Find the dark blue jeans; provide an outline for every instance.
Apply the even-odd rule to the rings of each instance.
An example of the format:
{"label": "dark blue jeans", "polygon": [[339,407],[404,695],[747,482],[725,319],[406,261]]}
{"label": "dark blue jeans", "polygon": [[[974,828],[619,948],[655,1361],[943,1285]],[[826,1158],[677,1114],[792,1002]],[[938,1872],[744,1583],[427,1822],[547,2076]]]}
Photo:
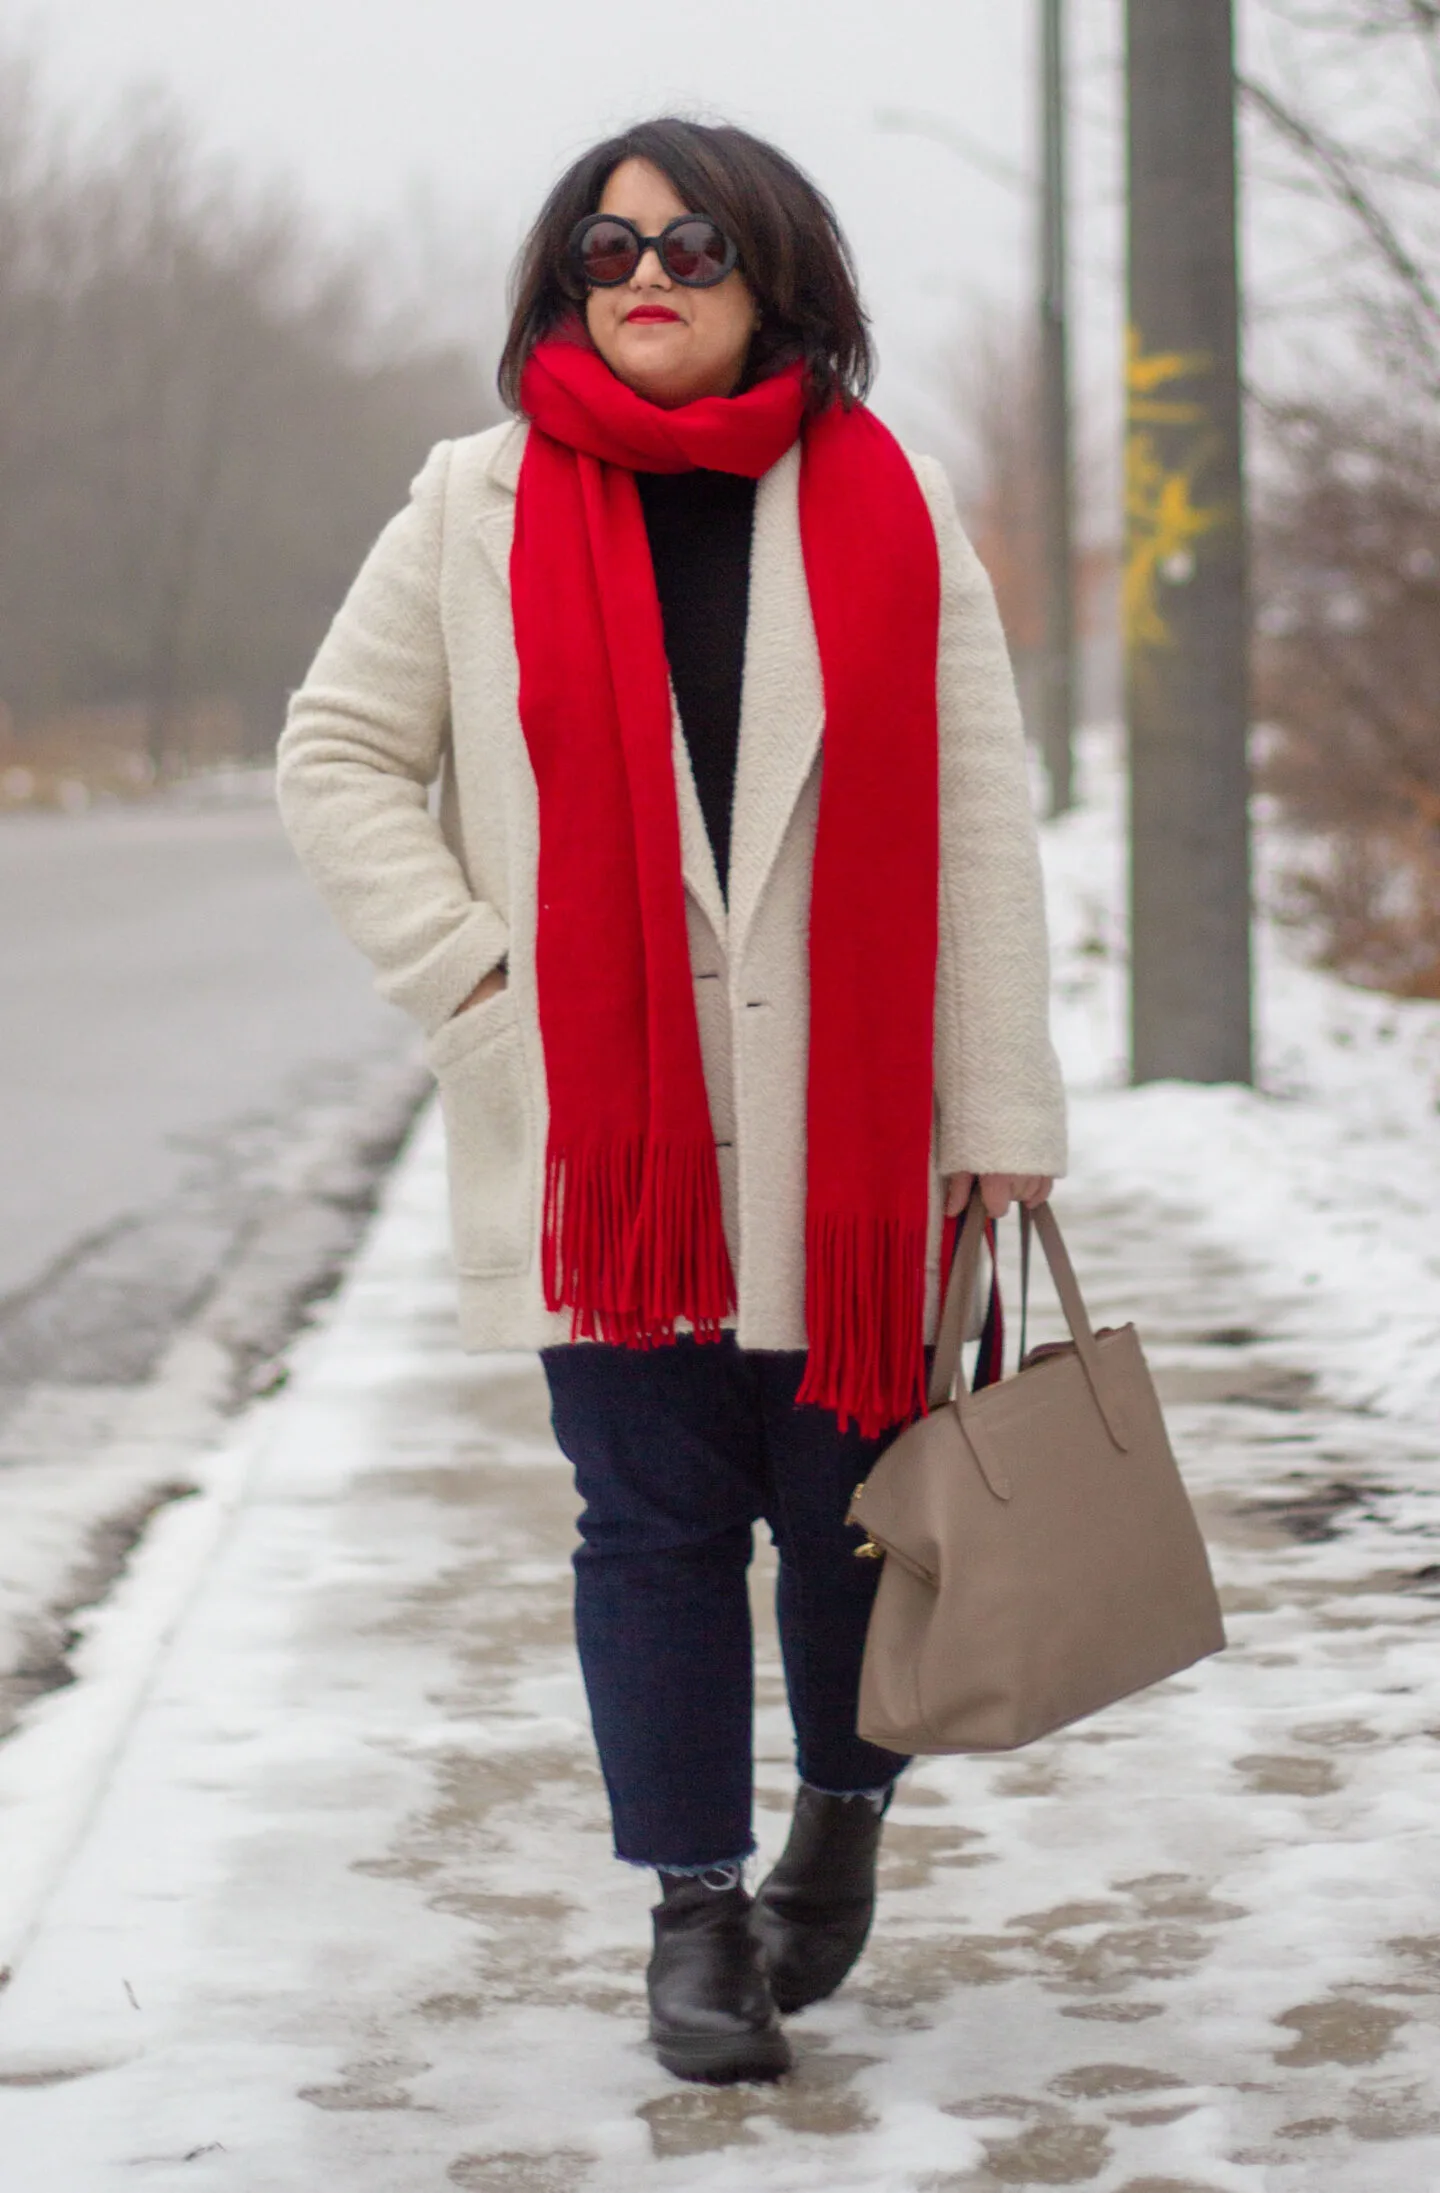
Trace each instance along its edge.
{"label": "dark blue jeans", "polygon": [[643,1353],[599,1344],[544,1351],[557,1442],[573,1465],[584,1506],[575,1561],[577,1642],[620,1858],[640,1864],[689,1870],[733,1861],[751,1852],[753,1676],[748,1574],[754,1521],[766,1519],[779,1555],[777,1612],[800,1777],[825,1791],[877,1790],[891,1783],[906,1761],[859,1738],[855,1730],[859,1669],[879,1564],[854,1558],[859,1535],[844,1522],[851,1494],[884,1445],[838,1429],[831,1413],[794,1404],[805,1362],[801,1353],[742,1351],[729,1333],[716,1345],[688,1339]]}

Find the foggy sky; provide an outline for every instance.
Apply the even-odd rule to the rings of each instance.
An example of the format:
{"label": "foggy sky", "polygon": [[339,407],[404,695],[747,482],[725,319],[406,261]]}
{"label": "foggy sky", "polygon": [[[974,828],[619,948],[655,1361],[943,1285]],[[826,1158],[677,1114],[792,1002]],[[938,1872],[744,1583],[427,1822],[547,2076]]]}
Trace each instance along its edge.
{"label": "foggy sky", "polygon": [[[51,94],[91,115],[105,109],[126,86],[147,79],[173,90],[206,145],[235,156],[256,177],[289,176],[330,225],[342,231],[394,215],[415,192],[491,237],[502,269],[557,170],[591,139],[645,112],[674,109],[733,119],[777,138],[831,194],[856,248],[881,351],[878,405],[904,433],[935,442],[938,358],[960,321],[999,304],[1025,305],[1031,293],[1032,223],[1027,201],[938,144],[877,129],[877,107],[917,108],[944,117],[1018,169],[1032,162],[1034,109],[1031,0],[552,0],[30,0],[0,6],[0,23],[35,34]],[[1113,112],[1108,83],[1114,9],[1108,0],[1081,0],[1074,10],[1077,229],[1085,276],[1083,374],[1107,377],[1115,317],[1113,213],[1089,201],[1112,190]]]}

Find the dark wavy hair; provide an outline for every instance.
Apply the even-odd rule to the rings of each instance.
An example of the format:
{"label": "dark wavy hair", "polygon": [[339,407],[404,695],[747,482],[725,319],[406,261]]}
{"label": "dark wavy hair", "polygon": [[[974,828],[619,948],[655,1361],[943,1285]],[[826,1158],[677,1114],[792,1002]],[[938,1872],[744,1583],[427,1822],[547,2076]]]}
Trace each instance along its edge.
{"label": "dark wavy hair", "polygon": [[853,259],[831,204],[799,167],[773,145],[739,128],[661,116],[634,126],[598,144],[574,162],[552,189],[520,252],[510,282],[510,328],[497,375],[504,404],[518,413],[521,376],[534,346],[575,313],[578,299],[565,259],[571,231],[585,215],[596,210],[610,175],[627,159],[644,160],[664,174],[687,209],[714,219],[736,241],[739,269],[755,297],[762,318],[748,356],[744,386],[798,359],[806,366],[809,404],[815,410],[863,398],[873,380],[874,360],[867,319],[858,294]]}

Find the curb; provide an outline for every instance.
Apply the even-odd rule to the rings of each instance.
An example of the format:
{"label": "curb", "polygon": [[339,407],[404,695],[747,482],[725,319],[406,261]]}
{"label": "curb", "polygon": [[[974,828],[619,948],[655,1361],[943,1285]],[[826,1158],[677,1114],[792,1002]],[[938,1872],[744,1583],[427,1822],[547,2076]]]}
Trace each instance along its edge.
{"label": "curb", "polygon": [[23,1723],[0,1750],[0,1808],[10,1849],[0,1879],[0,1986],[7,1984],[38,1930],[46,1907],[83,1840],[157,1671],[238,1511],[273,1419],[273,1405],[262,1404],[194,1470],[198,1492],[159,1511],[111,1594],[77,1622],[82,1638],[73,1651],[76,1682],[30,1708]]}

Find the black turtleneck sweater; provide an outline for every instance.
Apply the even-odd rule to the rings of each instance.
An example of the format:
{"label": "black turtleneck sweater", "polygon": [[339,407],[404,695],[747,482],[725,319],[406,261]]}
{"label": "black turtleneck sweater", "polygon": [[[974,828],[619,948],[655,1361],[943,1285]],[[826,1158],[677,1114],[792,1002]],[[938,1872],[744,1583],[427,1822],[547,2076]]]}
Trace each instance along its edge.
{"label": "black turtleneck sweater", "polygon": [[653,562],[671,678],[722,891],[726,892],[748,602],[750,553],[756,489],[754,481],[715,471],[699,470],[672,475],[637,472],[636,476]]}

